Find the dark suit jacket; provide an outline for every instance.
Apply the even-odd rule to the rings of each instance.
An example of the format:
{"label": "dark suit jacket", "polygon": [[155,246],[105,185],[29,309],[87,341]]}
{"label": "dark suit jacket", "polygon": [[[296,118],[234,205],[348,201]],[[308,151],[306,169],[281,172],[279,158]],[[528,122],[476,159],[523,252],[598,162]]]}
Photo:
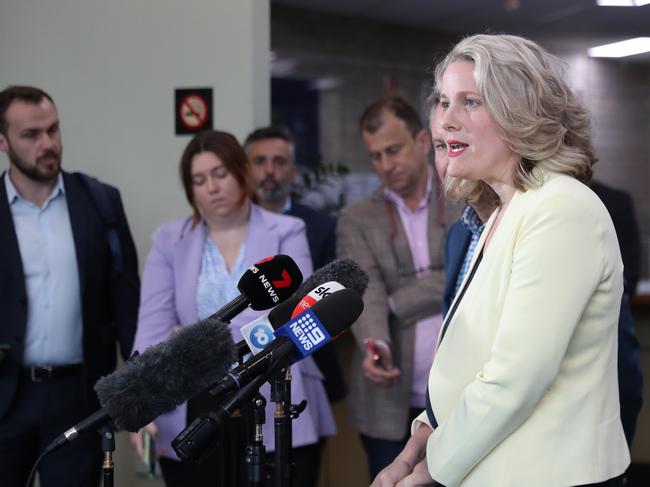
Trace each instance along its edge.
{"label": "dark suit jacket", "polygon": [[287,214],[302,219],[306,225],[306,231],[314,270],[319,268],[329,263],[334,260],[336,251],[336,219],[328,214],[316,210],[308,206],[292,202],[291,207]]}
{"label": "dark suit jacket", "polygon": [[627,192],[610,187],[593,180],[589,187],[598,195],[610,214],[616,231],[624,266],[625,291],[631,299],[635,294],[640,270],[640,257],[641,251],[640,238],[632,200]]}
{"label": "dark suit jacket", "polygon": [[[336,219],[328,214],[314,209],[308,206],[293,202],[287,214],[299,218],[305,222],[306,228],[306,233],[314,270],[318,269],[334,260],[336,251],[335,241]],[[314,358],[325,379],[324,384],[330,403],[342,400],[346,393],[343,377],[335,347],[325,347],[314,354]]]}
{"label": "dark suit jacket", "polygon": [[[618,362],[619,396],[621,412],[621,418],[628,445],[632,443],[637,419],[642,405],[642,375],[640,367],[640,348],[635,332],[634,324],[628,296],[624,294],[622,298],[618,330]],[[471,239],[471,233],[459,220],[450,229],[447,236],[445,247],[445,271],[446,279],[443,300],[443,315],[447,312],[454,298],[456,282]]]}
{"label": "dark suit jacket", "polygon": [[444,262],[446,278],[441,312],[445,316],[450,307],[455,295],[456,282],[458,278],[464,258],[469,246],[471,239],[471,233],[460,220],[452,225],[447,234],[445,245]]}
{"label": "dark suit jacket", "polygon": [[[122,355],[125,359],[130,353],[136,328],[139,299],[139,282],[136,251],[123,209],[118,189],[105,185],[109,201],[117,217],[117,231],[121,244],[124,268],[121,273],[111,279],[111,256],[106,237],[106,228],[95,207],[87,188],[73,175],[63,172],[63,179],[77,258],[81,295],[83,327],[83,370],[85,390],[79,392],[90,413],[99,407],[93,388],[96,380],[114,370],[116,362],[116,342],[119,342]],[[7,413],[13,401],[23,360],[23,349],[29,303],[25,285],[21,256],[5,188],[4,179],[0,179],[0,270],[0,308],[2,315],[0,326],[0,343],[10,344],[9,355],[0,366],[0,419]]]}

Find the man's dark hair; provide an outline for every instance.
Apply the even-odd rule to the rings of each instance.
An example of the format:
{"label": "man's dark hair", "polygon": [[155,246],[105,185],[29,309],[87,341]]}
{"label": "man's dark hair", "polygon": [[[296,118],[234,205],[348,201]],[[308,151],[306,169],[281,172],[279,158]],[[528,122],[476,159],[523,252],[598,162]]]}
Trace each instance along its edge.
{"label": "man's dark hair", "polygon": [[8,126],[6,118],[6,114],[12,102],[18,100],[31,104],[38,104],[45,98],[54,104],[54,102],[49,94],[38,88],[29,86],[14,85],[6,88],[2,91],[0,91],[0,133],[7,137],[7,130]]}
{"label": "man's dark hair", "polygon": [[416,110],[401,97],[394,95],[387,95],[376,100],[367,107],[359,119],[359,127],[362,132],[367,132],[373,135],[383,125],[383,113],[389,112],[399,119],[403,121],[414,138],[423,128],[422,122]]}
{"label": "man's dark hair", "polygon": [[244,148],[246,148],[252,143],[260,140],[275,139],[281,139],[286,141],[291,146],[293,146],[294,142],[289,131],[286,127],[279,125],[272,125],[270,126],[258,128],[249,134],[244,143]]}

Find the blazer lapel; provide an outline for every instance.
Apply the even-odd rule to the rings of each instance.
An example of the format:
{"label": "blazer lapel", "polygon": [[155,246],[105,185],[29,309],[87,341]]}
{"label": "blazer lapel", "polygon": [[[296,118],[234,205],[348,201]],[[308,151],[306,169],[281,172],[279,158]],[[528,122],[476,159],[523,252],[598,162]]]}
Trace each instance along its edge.
{"label": "blazer lapel", "polygon": [[265,217],[265,213],[256,204],[251,204],[251,211],[247,234],[245,240],[245,249],[244,262],[252,264],[262,259],[275,254],[280,247],[277,232],[273,231],[277,223]]}
{"label": "blazer lapel", "polygon": [[[473,275],[475,265],[476,267],[479,255],[482,255],[484,245],[486,238],[489,233],[491,228],[495,221],[497,213],[495,210],[490,217],[483,230],[471,259],[467,272],[459,289],[454,298],[450,304],[448,312],[443,321],[443,322],[436,347],[440,347],[441,340],[445,333],[455,313],[456,302],[461,298],[464,293],[464,289],[468,286],[468,278]],[[462,252],[460,260],[462,263],[465,253]]]}
{"label": "blazer lapel", "polygon": [[445,205],[444,202],[437,199],[437,193],[434,187],[430,196],[430,200],[428,205],[427,224],[427,235],[430,264],[434,270],[440,270],[444,269],[444,257],[445,235],[446,235],[444,218],[446,209],[442,206],[442,211],[438,211],[439,205]]}
{"label": "blazer lapel", "polygon": [[0,178],[0,230],[0,254],[3,258],[0,267],[6,267],[10,274],[7,282],[22,286],[22,299],[26,305],[26,294],[23,265],[12,215],[8,202],[4,178],[9,177],[8,172],[5,171]]}
{"label": "blazer lapel", "polygon": [[198,321],[196,305],[196,293],[206,235],[205,227],[203,222],[199,222],[194,229],[190,230],[191,220],[185,229],[186,233],[180,236],[174,247],[174,263],[173,267],[177,277],[175,281],[176,303],[181,324],[190,324]]}
{"label": "blazer lapel", "polygon": [[86,289],[86,272],[89,262],[89,252],[92,247],[88,242],[88,229],[87,225],[89,220],[86,212],[88,209],[89,201],[83,193],[86,190],[80,186],[75,178],[66,172],[62,171],[65,191],[66,199],[77,259],[80,289]]}
{"label": "blazer lapel", "polygon": [[458,276],[461,267],[470,244],[472,236],[471,232],[466,227],[462,227],[462,235],[458,235],[454,242],[450,242],[450,246],[456,247],[457,251],[453,256],[453,261],[450,262],[450,267],[449,271],[451,275]]}
{"label": "blazer lapel", "polygon": [[[411,251],[402,221],[395,203],[385,198],[383,193],[383,189],[380,187],[376,202],[377,208],[377,214],[385,213],[387,217],[388,223],[386,230],[387,234],[386,239],[391,248],[392,257],[394,261],[399,277],[412,276],[414,272],[413,258]],[[382,208],[378,208],[381,204]]]}

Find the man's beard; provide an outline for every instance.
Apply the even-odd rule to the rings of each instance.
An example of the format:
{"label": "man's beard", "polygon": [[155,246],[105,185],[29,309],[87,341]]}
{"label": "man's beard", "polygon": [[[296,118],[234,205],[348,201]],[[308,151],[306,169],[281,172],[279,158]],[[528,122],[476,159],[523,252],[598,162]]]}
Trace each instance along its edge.
{"label": "man's beard", "polygon": [[262,187],[264,185],[258,185],[257,192],[262,201],[267,202],[273,204],[283,202],[286,198],[290,196],[291,190],[291,184],[281,184],[274,180],[275,185],[269,188]]}
{"label": "man's beard", "polygon": [[7,154],[10,161],[16,168],[20,172],[29,179],[39,182],[50,182],[58,177],[60,170],[61,163],[60,154],[58,154],[52,150],[47,151],[38,158],[40,159],[43,157],[52,156],[57,159],[57,163],[54,169],[50,170],[43,169],[38,163],[33,166],[29,165],[16,154],[10,146],[9,146]]}

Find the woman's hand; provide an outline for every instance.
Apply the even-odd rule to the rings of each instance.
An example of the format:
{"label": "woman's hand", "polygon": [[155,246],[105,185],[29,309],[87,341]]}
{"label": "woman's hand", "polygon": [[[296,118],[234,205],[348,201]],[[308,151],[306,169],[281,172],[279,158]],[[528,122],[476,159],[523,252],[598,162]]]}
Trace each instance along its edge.
{"label": "woman's hand", "polygon": [[412,472],[412,466],[405,461],[399,459],[399,457],[380,472],[374,480],[370,487],[394,487],[403,479],[407,478]]}
{"label": "woman's hand", "polygon": [[[425,457],[427,440],[433,430],[427,424],[422,424],[414,433],[407,443],[404,449],[391,464],[382,470],[377,476],[370,487],[375,487],[415,486],[421,484],[402,484],[402,482],[408,479],[417,480],[425,478],[421,471],[422,465],[428,477]],[[432,482],[429,476],[429,484]]]}
{"label": "woman's hand", "polygon": [[[131,443],[135,449],[141,461],[144,461],[144,432],[146,429],[154,440],[157,435],[158,429],[154,422],[151,422],[137,432],[135,433],[129,433],[129,438]],[[156,458],[159,456],[157,451],[155,453]]]}
{"label": "woman's hand", "polygon": [[396,484],[396,487],[407,487],[442,486],[433,480],[430,475],[428,469],[426,459],[422,459],[415,467],[411,473]]}

